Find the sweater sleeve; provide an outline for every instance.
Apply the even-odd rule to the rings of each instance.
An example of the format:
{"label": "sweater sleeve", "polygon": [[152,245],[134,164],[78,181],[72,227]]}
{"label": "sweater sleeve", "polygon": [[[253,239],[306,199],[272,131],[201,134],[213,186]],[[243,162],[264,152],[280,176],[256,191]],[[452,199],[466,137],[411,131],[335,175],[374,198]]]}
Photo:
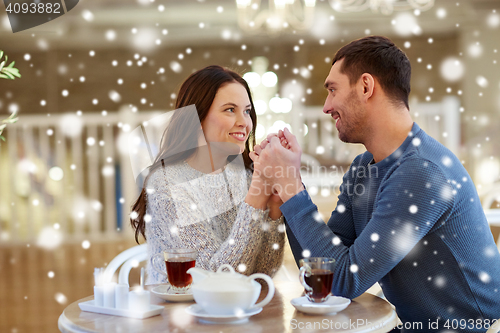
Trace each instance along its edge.
{"label": "sweater sleeve", "polygon": [[[339,189],[340,193],[338,196],[337,205],[335,209],[332,213],[327,224],[330,229],[342,242],[346,246],[351,246],[354,242],[356,235],[353,220],[353,215],[351,197],[347,194],[352,191],[352,187],[354,183],[352,168],[359,161],[359,157],[353,161],[347,173],[343,177],[342,183]],[[297,266],[299,266],[299,261],[302,257],[303,248],[291,230],[287,227],[287,234],[289,241]],[[317,212],[312,215],[318,223],[323,222],[322,218]],[[306,190],[301,194],[307,196],[308,200],[312,202]],[[286,209],[287,205],[282,205],[279,209]],[[317,208],[313,203],[315,211]]]}
{"label": "sweater sleeve", "polygon": [[268,217],[263,229],[263,236],[262,245],[259,251],[256,261],[254,272],[264,273],[272,277],[280,268],[283,260],[285,239],[285,226],[283,222],[283,216],[273,221],[270,217]]}
{"label": "sweater sleeve", "polygon": [[352,217],[344,220],[338,218],[340,213],[337,205],[336,215],[327,225],[317,222],[314,217],[318,210],[304,190],[280,207],[291,231],[302,248],[310,250],[310,256],[333,257],[336,261],[332,292],[336,295],[347,297],[352,299],[360,295],[394,268],[429,231],[439,221],[445,218],[453,206],[453,190],[439,167],[433,163],[416,158],[409,158],[384,179],[379,189],[372,216],[363,230],[351,245],[346,245],[340,235],[335,233],[337,223],[352,221]]}

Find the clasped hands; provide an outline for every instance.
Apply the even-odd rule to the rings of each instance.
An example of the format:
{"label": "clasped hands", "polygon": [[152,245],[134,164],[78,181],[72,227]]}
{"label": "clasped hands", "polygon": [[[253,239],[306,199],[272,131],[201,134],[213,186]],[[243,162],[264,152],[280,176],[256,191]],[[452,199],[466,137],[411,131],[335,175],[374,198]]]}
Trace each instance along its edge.
{"label": "clasped hands", "polygon": [[292,197],[304,189],[301,179],[300,174],[301,157],[302,151],[294,135],[286,128],[277,133],[269,134],[267,138],[261,144],[254,146],[254,152],[250,152],[250,157],[254,163],[254,171],[252,180],[252,184],[260,184],[265,191],[266,196],[270,194],[269,205],[285,202]]}

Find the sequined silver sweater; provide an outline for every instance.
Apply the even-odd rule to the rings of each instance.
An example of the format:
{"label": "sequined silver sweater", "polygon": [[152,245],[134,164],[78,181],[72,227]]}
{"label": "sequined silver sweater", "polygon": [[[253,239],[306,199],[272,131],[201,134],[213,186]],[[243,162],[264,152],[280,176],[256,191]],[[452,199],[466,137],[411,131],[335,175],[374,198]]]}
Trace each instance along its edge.
{"label": "sequined silver sweater", "polygon": [[[216,271],[221,264],[229,264],[238,271],[246,275],[258,272],[273,276],[280,267],[283,259],[284,231],[283,217],[272,221],[267,212],[250,206],[244,202],[251,180],[252,174],[242,166],[241,160],[237,159],[227,165],[223,172],[212,174],[206,174],[193,169],[186,161],[154,170],[147,182],[147,202],[146,234],[149,258],[169,248],[194,248],[198,250],[196,266],[207,270]],[[167,283],[167,278],[151,268],[151,260],[148,260],[147,271],[147,284]],[[163,260],[154,259],[155,267],[165,271]]]}

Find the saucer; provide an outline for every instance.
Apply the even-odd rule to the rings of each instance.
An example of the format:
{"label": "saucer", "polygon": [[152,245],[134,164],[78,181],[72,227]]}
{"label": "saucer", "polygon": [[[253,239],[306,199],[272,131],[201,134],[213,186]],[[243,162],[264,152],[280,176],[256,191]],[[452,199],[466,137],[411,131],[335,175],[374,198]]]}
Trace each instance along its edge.
{"label": "saucer", "polygon": [[351,303],[351,300],[347,298],[336,296],[330,296],[328,300],[324,302],[320,303],[313,303],[308,300],[306,296],[302,297],[291,299],[291,303],[298,311],[310,314],[334,314],[343,310]]}
{"label": "saucer", "polygon": [[244,311],[241,315],[215,315],[209,314],[204,310],[198,304],[194,304],[185,309],[187,313],[194,316],[198,318],[198,320],[202,322],[213,323],[225,323],[238,324],[247,322],[249,317],[257,314],[261,312],[263,308],[256,308],[258,309]]}
{"label": "saucer", "polygon": [[190,290],[186,293],[184,294],[178,294],[173,292],[170,285],[168,284],[165,284],[157,286],[150,290],[154,295],[162,299],[172,302],[177,302],[192,301],[193,297],[192,290]]}

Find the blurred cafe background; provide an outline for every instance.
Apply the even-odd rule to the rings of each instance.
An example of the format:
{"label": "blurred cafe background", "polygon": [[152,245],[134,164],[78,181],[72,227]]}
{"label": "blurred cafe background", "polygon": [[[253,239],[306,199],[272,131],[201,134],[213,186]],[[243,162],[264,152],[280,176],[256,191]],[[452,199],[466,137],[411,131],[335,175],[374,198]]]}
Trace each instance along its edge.
{"label": "blurred cafe background", "polygon": [[[354,157],[365,150],[363,146],[343,143],[339,140],[332,118],[321,113],[326,92],[323,86],[336,50],[351,40],[370,35],[387,35],[408,55],[413,68],[410,110],[414,121],[457,155],[475,182],[485,209],[500,208],[500,38],[500,0],[81,0],[75,8],[51,22],[13,34],[5,7],[0,5],[0,47],[23,76],[14,80],[0,79],[0,121],[17,111],[19,122],[7,126],[3,133],[7,141],[0,141],[0,332],[57,332],[57,317],[67,305],[92,293],[94,267],[103,267],[117,254],[135,244],[129,222],[130,207],[138,194],[131,166],[127,136],[132,130],[156,116],[172,110],[179,86],[191,72],[211,64],[226,66],[244,75],[252,89],[258,117],[257,143],[269,133],[288,126],[297,137],[304,151],[302,177],[326,221],[334,208],[341,178]],[[294,266],[293,258],[288,254],[284,265]],[[498,239],[498,231],[492,220],[492,233]]]}

